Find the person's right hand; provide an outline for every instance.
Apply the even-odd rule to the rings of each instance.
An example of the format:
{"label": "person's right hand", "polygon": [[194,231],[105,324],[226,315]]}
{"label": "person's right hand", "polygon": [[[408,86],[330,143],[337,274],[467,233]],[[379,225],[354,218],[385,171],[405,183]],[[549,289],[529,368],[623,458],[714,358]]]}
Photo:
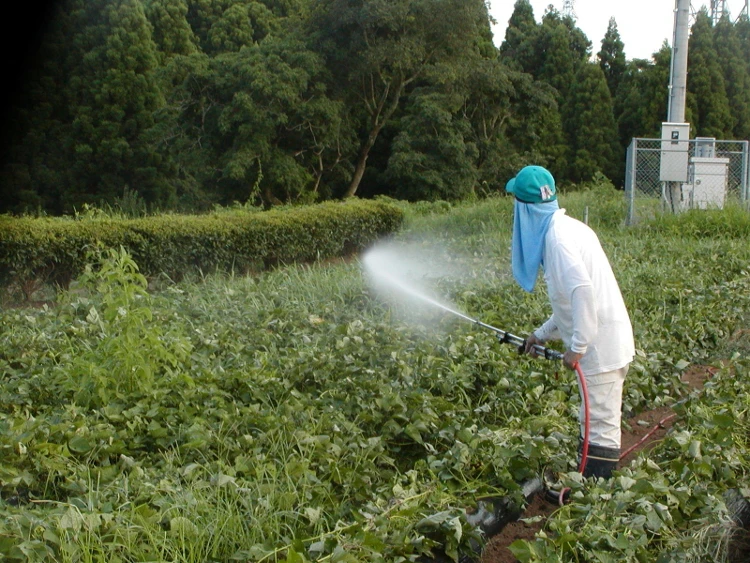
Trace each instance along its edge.
{"label": "person's right hand", "polygon": [[536,345],[540,346],[544,346],[544,343],[539,339],[532,333],[526,338],[526,342],[524,350],[525,353],[530,355],[535,358],[538,355],[536,349],[533,347]]}

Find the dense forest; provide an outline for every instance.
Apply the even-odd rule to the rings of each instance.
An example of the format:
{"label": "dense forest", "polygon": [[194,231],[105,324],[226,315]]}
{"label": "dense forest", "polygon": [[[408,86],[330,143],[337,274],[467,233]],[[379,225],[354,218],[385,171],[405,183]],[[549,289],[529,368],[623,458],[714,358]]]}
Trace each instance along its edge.
{"label": "dense forest", "polygon": [[[18,76],[17,94],[8,103],[0,150],[0,212],[70,213],[86,204],[124,204],[150,210],[198,211],[232,203],[267,206],[382,194],[409,200],[452,200],[499,191],[517,168],[532,161],[549,167],[562,183],[581,183],[604,175],[617,186],[622,185],[626,148],[632,137],[656,137],[666,116],[671,51],[667,43],[649,60],[628,60],[614,19],[597,49],[571,18],[549,8],[538,23],[528,0],[518,0],[499,49],[494,43],[485,0],[63,0],[54,3],[40,39]],[[715,25],[705,9],[697,14],[690,29],[687,116],[693,135],[730,139],[750,139],[750,20],[725,17]]]}

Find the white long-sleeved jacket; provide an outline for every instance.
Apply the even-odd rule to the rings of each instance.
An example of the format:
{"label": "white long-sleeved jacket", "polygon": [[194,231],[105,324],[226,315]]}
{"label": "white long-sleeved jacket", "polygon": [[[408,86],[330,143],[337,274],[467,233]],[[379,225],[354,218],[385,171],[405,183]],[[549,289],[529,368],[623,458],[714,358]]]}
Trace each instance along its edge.
{"label": "white long-sleeved jacket", "polygon": [[563,208],[554,214],[544,240],[543,266],[545,279],[553,314],[534,334],[542,341],[560,338],[566,347],[577,353],[585,354],[579,362],[584,375],[590,376],[619,369],[631,362],[634,355],[634,344],[632,326],[618,285],[608,260],[594,231],[581,222],[566,215]]}

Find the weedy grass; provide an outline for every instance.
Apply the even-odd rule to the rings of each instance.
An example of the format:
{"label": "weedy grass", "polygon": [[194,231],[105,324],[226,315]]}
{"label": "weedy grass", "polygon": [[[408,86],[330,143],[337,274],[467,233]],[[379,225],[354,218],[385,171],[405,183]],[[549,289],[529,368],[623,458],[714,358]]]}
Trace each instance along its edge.
{"label": "weedy grass", "polygon": [[[368,286],[359,261],[291,266],[253,276],[207,276],[150,290],[128,254],[113,250],[97,255],[75,288],[44,307],[0,310],[0,558],[10,561],[406,561],[440,552],[455,559],[479,538],[464,520],[465,510],[483,495],[507,495],[521,502],[520,483],[548,469],[561,473],[573,489],[576,502],[556,512],[539,538],[513,547],[521,561],[676,560],[720,548],[728,515],[722,492],[748,489],[748,364],[741,337],[750,307],[750,252],[742,215],[727,209],[727,225],[716,237],[692,214],[625,229],[622,196],[606,185],[561,195],[561,207],[595,227],[615,269],[634,322],[638,352],[627,381],[624,407],[627,416],[658,405],[677,405],[680,415],[673,432],[649,454],[640,457],[608,484],[582,480],[575,475],[578,395],[574,376],[559,366],[524,357],[470,323],[435,310],[410,321]],[[451,275],[434,278],[436,289],[467,315],[524,336],[549,315],[543,284],[531,295],[519,289],[508,272],[512,200],[495,198],[464,204],[406,205],[407,225],[394,241],[450,263]],[[688,395],[679,377],[691,363],[713,364],[716,374],[702,395]]]}

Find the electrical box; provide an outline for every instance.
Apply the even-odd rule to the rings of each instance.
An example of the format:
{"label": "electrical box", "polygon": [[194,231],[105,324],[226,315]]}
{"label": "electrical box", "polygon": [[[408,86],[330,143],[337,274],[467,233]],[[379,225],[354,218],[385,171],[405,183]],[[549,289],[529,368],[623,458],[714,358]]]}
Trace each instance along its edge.
{"label": "electrical box", "polygon": [[662,125],[661,148],[660,171],[660,181],[665,182],[678,182],[683,183],[688,181],[688,171],[689,143],[690,123],[674,123],[664,122]]}
{"label": "electrical box", "polygon": [[715,158],[715,149],[716,139],[712,137],[695,137],[695,147],[694,156],[701,158]]}
{"label": "electrical box", "polygon": [[723,208],[726,196],[728,183],[728,170],[730,158],[701,157],[697,156],[690,159],[690,182],[692,190],[690,199],[692,208],[704,209],[713,208]]}

